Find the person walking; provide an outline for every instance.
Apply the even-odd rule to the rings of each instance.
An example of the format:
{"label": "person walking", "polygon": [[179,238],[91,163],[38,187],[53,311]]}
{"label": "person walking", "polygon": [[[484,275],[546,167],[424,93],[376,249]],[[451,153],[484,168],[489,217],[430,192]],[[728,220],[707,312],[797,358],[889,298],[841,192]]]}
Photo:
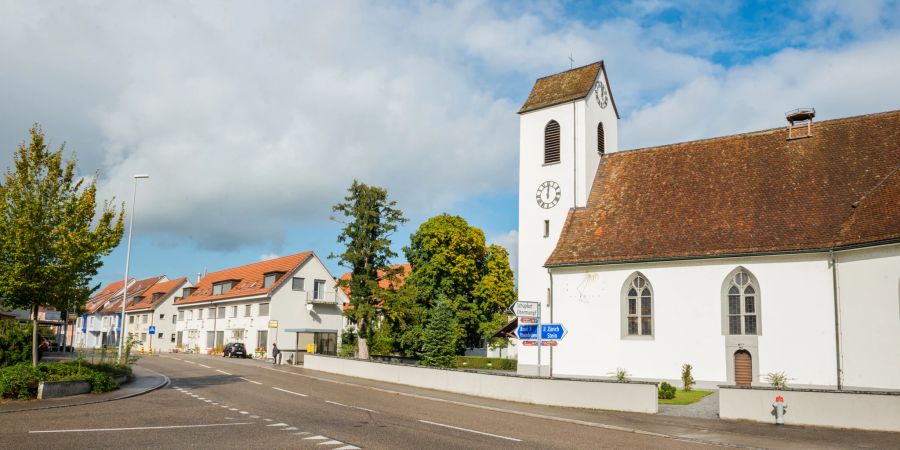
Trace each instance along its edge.
{"label": "person walking", "polygon": [[274,365],[280,364],[281,355],[281,351],[278,349],[277,344],[273,342],[272,348],[273,362]]}

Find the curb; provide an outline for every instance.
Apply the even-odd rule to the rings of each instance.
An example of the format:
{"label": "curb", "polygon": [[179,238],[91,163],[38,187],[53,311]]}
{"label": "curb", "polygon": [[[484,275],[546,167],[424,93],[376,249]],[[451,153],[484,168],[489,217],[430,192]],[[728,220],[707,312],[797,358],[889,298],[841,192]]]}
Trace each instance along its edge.
{"label": "curb", "polygon": [[162,388],[170,384],[170,379],[165,375],[147,368],[141,368],[147,370],[163,377],[163,382],[155,386],[150,387],[142,391],[128,394],[122,396],[105,399],[88,401],[79,403],[60,405],[50,405],[39,407],[0,411],[0,414],[19,412],[36,411],[61,408],[103,403],[130,398],[145,394]]}

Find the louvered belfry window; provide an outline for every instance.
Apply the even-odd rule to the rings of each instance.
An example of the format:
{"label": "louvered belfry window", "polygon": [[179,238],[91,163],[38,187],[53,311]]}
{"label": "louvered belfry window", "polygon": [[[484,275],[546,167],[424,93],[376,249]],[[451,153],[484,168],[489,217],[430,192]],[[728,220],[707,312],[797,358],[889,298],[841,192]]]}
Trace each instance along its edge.
{"label": "louvered belfry window", "polygon": [[598,152],[601,156],[605,155],[605,135],[602,121],[601,123],[598,123],[597,130]]}
{"label": "louvered belfry window", "polygon": [[544,164],[560,163],[560,127],[559,123],[552,119],[545,127],[545,135]]}

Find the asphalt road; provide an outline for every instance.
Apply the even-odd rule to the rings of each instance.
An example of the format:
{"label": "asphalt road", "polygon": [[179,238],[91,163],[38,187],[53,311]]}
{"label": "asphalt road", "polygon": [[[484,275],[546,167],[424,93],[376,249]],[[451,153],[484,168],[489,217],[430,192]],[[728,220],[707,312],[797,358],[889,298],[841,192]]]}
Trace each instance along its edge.
{"label": "asphalt road", "polygon": [[84,448],[304,448],[349,450],[359,448],[411,449],[582,448],[697,448],[703,444],[658,436],[606,429],[507,413],[455,403],[415,397],[359,385],[330,381],[314,372],[275,369],[256,362],[197,356],[168,355],[142,359],[138,364],[169,376],[172,383],[168,387],[133,398],[98,404],[0,415],[0,448]]}

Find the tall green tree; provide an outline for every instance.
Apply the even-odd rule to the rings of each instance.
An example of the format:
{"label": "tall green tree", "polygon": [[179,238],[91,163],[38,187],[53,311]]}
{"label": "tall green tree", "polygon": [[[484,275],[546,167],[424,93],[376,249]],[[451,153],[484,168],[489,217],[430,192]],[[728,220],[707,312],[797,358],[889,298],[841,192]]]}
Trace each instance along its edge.
{"label": "tall green tree", "polygon": [[487,247],[484,234],[480,229],[469,225],[462,217],[444,214],[434,217],[423,223],[411,237],[410,245],[404,248],[404,252],[413,269],[406,281],[415,292],[417,305],[426,310],[433,309],[435,299],[445,297],[448,301],[456,319],[457,349],[460,353],[467,347],[477,347],[490,335],[492,326],[503,321],[503,311],[515,301],[514,285],[506,251],[498,246]]}
{"label": "tall green tree", "polygon": [[390,265],[390,259],[397,255],[390,248],[391,242],[389,238],[403,222],[407,222],[401,211],[396,208],[396,202],[388,200],[388,194],[385,189],[364,184],[354,180],[343,202],[333,206],[333,211],[344,216],[345,225],[337,241],[346,245],[344,253],[329,256],[339,259],[339,263],[351,271],[350,280],[342,280],[341,284],[350,288],[350,301],[352,308],[345,313],[355,324],[358,335],[357,358],[368,359],[368,342],[373,336],[377,319],[376,305],[383,294],[379,282],[379,277],[393,277],[397,275]]}
{"label": "tall green tree", "polygon": [[445,297],[441,296],[436,302],[424,332],[424,343],[421,364],[426,366],[449,367],[456,367],[457,335],[454,331],[456,327],[456,319],[452,307]]}
{"label": "tall green tree", "polygon": [[30,130],[30,143],[20,145],[14,157],[14,169],[7,169],[0,191],[0,297],[4,306],[31,310],[32,319],[32,362],[36,367],[38,360],[38,312],[40,307],[52,307],[60,310],[73,301],[83,303],[98,286],[90,287],[90,281],[102,265],[101,258],[111,252],[120,242],[123,232],[124,207],[119,211],[107,200],[99,210],[96,198],[96,174],[92,179],[76,176],[76,158],[64,159],[64,145],[54,151],[48,151],[41,128],[36,123]]}

